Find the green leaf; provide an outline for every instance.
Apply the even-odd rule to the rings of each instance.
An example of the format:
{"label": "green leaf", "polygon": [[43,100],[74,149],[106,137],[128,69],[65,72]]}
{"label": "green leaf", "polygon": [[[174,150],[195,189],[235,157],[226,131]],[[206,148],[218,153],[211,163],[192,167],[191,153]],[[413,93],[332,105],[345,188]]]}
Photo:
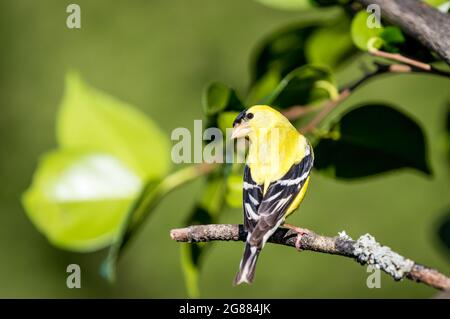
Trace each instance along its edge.
{"label": "green leaf", "polygon": [[281,80],[281,76],[277,70],[268,70],[266,74],[261,77],[251,88],[246,100],[246,105],[250,105],[248,106],[263,104],[272,93],[280,82]]}
{"label": "green leaf", "polygon": [[52,244],[61,248],[76,251],[85,252],[97,250],[110,244],[117,234],[128,208],[139,193],[142,186],[141,180],[133,171],[117,158],[108,154],[100,153],[91,153],[68,150],[50,152],[42,158],[35,173],[31,187],[26,191],[23,197],[23,204],[28,216],[40,232],[44,234]]}
{"label": "green leaf", "polygon": [[441,242],[447,250],[447,252],[450,252],[450,208],[444,212],[444,213],[442,217],[439,222],[438,231],[438,236]]}
{"label": "green leaf", "polygon": [[427,156],[424,133],[419,125],[414,120],[392,107],[381,104],[366,104],[351,110],[342,116],[331,128],[330,132],[319,141],[315,148],[315,168],[333,177],[348,179],[364,177],[397,169],[410,167],[430,175],[430,170],[427,161]]}
{"label": "green leaf", "polygon": [[[217,222],[219,213],[223,206],[225,190],[225,183],[222,171],[217,173],[217,174],[209,176],[206,186],[198,203],[194,208],[186,223],[187,225],[198,224],[208,224]],[[190,243],[181,245],[181,261],[187,290],[189,298],[198,298],[200,294],[199,285],[199,275],[205,251],[212,245],[204,245],[204,243]]]}
{"label": "green leaf", "polygon": [[383,29],[383,30],[380,35],[380,36],[384,41],[385,44],[393,45],[403,43],[405,42],[405,38],[400,28],[399,28],[395,26],[388,26]]}
{"label": "green leaf", "polygon": [[207,246],[204,245],[204,243],[190,243],[192,244],[181,243],[180,257],[187,293],[190,298],[199,298],[200,296],[199,280],[200,264],[200,257],[203,253]]}
{"label": "green leaf", "polygon": [[434,7],[438,7],[450,1],[446,0],[422,0],[426,3]]}
{"label": "green leaf", "polygon": [[222,132],[226,133],[226,129],[229,129],[233,127],[233,123],[239,113],[237,112],[223,112],[218,115],[217,120],[218,127],[222,130]]}
{"label": "green leaf", "polygon": [[67,77],[66,91],[62,102],[57,125],[57,136],[61,149],[46,156],[42,159],[35,174],[32,185],[24,194],[23,203],[30,218],[37,227],[53,244],[66,249],[80,251],[93,251],[111,244],[116,237],[126,214],[132,203],[141,191],[143,184],[151,180],[156,180],[167,174],[170,167],[170,146],[167,138],[152,121],[134,108],[84,84],[78,75],[70,72]]}
{"label": "green leaf", "polygon": [[170,168],[170,144],[168,138],[157,126],[154,122],[132,106],[120,101],[85,84],[77,74],[69,73],[67,77],[66,90],[58,117],[57,128],[57,137],[60,147],[68,149],[79,149],[110,154],[118,158],[135,172],[142,180],[149,180],[166,175]]}
{"label": "green leaf", "polygon": [[276,8],[274,9],[291,10],[302,10],[307,9],[311,7],[309,0],[255,0],[269,7]]}
{"label": "green leaf", "polygon": [[285,77],[271,95],[265,102],[267,104],[279,108],[285,108],[294,105],[303,105],[315,103],[322,100],[330,97],[330,93],[333,94],[337,93],[337,89],[334,85],[334,80],[330,70],[327,67],[307,65],[293,71]]}
{"label": "green leaf", "polygon": [[308,62],[317,65],[323,65],[333,69],[337,68],[354,56],[357,50],[353,43],[350,33],[350,21],[346,16],[343,19],[332,25],[319,28],[307,40],[305,49]]}
{"label": "green leaf", "polygon": [[225,85],[221,83],[212,83],[207,86],[203,93],[202,102],[204,114],[208,116],[213,116],[225,110],[229,111],[233,110],[236,111],[241,110],[244,108],[242,104],[235,91]]}
{"label": "green leaf", "polygon": [[225,109],[227,105],[230,98],[231,91],[228,87],[221,83],[214,83],[206,87],[208,88],[204,91],[203,100],[203,107],[205,115],[212,115],[220,112]]}
{"label": "green leaf", "polygon": [[242,208],[243,188],[243,183],[242,172],[231,173],[227,178],[226,185],[226,198],[225,198],[227,205],[233,208]]}
{"label": "green leaf", "polygon": [[325,21],[316,19],[307,19],[295,25],[289,26],[275,32],[261,42],[253,54],[251,70],[252,84],[253,85],[266,75],[269,71],[274,72],[281,79],[293,70],[307,63],[305,52],[305,45],[307,40],[318,27],[325,24]]}
{"label": "green leaf", "polygon": [[447,109],[445,121],[446,137],[445,135],[446,140],[447,156],[448,161],[450,162],[450,103],[447,104]]}
{"label": "green leaf", "polygon": [[351,30],[351,34],[354,44],[360,49],[364,51],[368,51],[372,47],[377,49],[381,48],[383,44],[383,39],[380,37],[384,29],[382,26],[380,28],[368,26],[368,21],[374,18],[366,11],[359,11],[354,17],[352,21]]}
{"label": "green leaf", "polygon": [[220,83],[212,83],[204,89],[202,98],[202,102],[204,113],[207,115],[205,129],[212,127],[217,127],[224,124],[222,114],[225,113],[229,114],[242,111],[245,107],[234,90]]}

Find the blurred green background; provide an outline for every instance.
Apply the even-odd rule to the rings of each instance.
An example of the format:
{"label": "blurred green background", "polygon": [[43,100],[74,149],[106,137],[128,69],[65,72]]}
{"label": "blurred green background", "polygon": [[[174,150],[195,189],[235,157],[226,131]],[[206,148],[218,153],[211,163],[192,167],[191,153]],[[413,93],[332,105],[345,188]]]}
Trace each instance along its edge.
{"label": "blurred green background", "polygon": [[[100,277],[98,268],[105,253],[75,254],[52,247],[27,218],[20,203],[20,196],[30,183],[39,155],[56,146],[54,131],[57,110],[63,93],[65,72],[70,69],[77,69],[89,84],[138,107],[156,121],[168,135],[175,127],[193,128],[193,120],[202,117],[200,103],[203,86],[214,80],[222,81],[244,93],[249,79],[249,59],[256,44],[273,30],[303,18],[309,13],[273,10],[250,0],[228,0],[76,1],[81,7],[82,28],[71,30],[66,27],[66,6],[74,1],[44,0],[0,1],[0,179],[0,297],[63,297],[83,297],[180,298],[187,297],[179,257],[179,244],[171,241],[168,234],[171,228],[182,226],[202,182],[198,181],[176,191],[163,201],[128,248],[119,264],[118,281],[111,286]],[[303,207],[289,221],[331,236],[344,229],[355,238],[369,231],[381,242],[417,261],[450,273],[450,257],[436,237],[438,222],[449,201],[449,179],[444,145],[445,103],[450,99],[449,80],[420,75],[392,76],[376,80],[356,92],[341,108],[369,99],[394,103],[421,123],[425,129],[434,176],[430,178],[415,172],[406,170],[356,182],[341,182],[315,174]],[[207,254],[200,280],[202,297],[266,297],[271,298],[358,297],[432,297],[436,290],[409,281],[395,282],[383,274],[380,289],[367,289],[367,269],[348,259],[307,252],[297,253],[290,248],[268,245],[261,256],[255,282],[252,286],[232,287],[231,283],[237,270],[243,247],[243,243],[217,243]],[[82,289],[66,288],[66,266],[72,263],[80,264],[82,272]],[[228,209],[222,213],[221,222],[239,223],[242,218],[240,211]],[[354,61],[351,70],[339,75],[342,84],[355,77],[359,61]]]}

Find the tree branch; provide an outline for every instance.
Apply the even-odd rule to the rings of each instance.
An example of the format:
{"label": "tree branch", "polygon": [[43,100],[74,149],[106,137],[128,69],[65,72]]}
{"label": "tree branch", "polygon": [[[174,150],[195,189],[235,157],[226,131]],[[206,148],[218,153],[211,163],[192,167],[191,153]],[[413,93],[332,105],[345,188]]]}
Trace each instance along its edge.
{"label": "tree branch", "polygon": [[406,33],[420,42],[425,46],[439,55],[446,63],[450,65],[450,16],[435,9],[421,1],[415,0],[356,0],[365,6],[375,4],[380,6],[382,18],[399,27]]}
{"label": "tree branch", "polygon": [[[308,230],[306,234],[301,238],[301,249],[305,250],[343,256],[352,258],[361,264],[369,264],[382,270],[388,274],[396,280],[407,278],[414,281],[422,283],[440,290],[446,290],[450,289],[450,278],[436,270],[419,264],[398,254],[390,249],[389,247],[383,246],[376,242],[374,237],[368,234],[361,236],[358,240],[354,240],[343,232],[335,237],[330,237],[319,235],[312,231]],[[246,241],[247,234],[244,230],[243,225],[229,224],[214,224],[210,225],[199,225],[176,229],[171,230],[170,235],[172,239],[178,242],[186,242],[190,243],[199,242],[222,241]],[[279,228],[269,239],[270,243],[278,244],[288,246],[295,247],[297,233],[291,229]]]}

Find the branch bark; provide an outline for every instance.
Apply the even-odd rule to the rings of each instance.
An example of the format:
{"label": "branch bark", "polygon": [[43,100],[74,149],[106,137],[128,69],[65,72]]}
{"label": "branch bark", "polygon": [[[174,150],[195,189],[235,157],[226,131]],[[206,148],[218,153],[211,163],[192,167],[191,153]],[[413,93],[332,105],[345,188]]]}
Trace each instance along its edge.
{"label": "branch bark", "polygon": [[450,65],[450,16],[435,9],[421,1],[415,0],[357,0],[365,6],[372,4],[380,5],[382,18],[395,25],[399,26],[403,31],[416,39],[429,49],[437,53],[446,63]]}
{"label": "branch bark", "polygon": [[[440,290],[446,290],[450,289],[450,278],[436,270],[417,263],[394,252],[389,247],[383,246],[376,242],[374,237],[368,234],[361,236],[358,240],[354,240],[343,232],[335,237],[330,237],[319,235],[312,231],[308,230],[306,234],[301,238],[301,246],[302,250],[306,250],[348,257],[354,259],[361,264],[368,264],[377,267],[389,274],[396,280],[407,278],[414,281],[422,283]],[[170,235],[172,239],[178,242],[186,242],[190,243],[197,242],[224,241],[245,241],[247,235],[242,225],[230,224],[214,224],[212,225],[199,225],[176,229],[171,230]],[[279,228],[269,239],[270,243],[278,244],[288,246],[295,247],[297,233],[291,229]]]}

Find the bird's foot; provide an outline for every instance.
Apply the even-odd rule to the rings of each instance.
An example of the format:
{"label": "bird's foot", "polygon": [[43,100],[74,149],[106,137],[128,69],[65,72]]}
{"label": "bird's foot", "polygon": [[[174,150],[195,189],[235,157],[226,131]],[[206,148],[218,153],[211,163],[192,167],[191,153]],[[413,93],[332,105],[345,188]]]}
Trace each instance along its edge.
{"label": "bird's foot", "polygon": [[301,239],[310,232],[308,229],[302,228],[292,225],[288,224],[284,224],[283,226],[297,233],[297,237],[296,239],[295,246],[298,251],[302,251],[301,244]]}

